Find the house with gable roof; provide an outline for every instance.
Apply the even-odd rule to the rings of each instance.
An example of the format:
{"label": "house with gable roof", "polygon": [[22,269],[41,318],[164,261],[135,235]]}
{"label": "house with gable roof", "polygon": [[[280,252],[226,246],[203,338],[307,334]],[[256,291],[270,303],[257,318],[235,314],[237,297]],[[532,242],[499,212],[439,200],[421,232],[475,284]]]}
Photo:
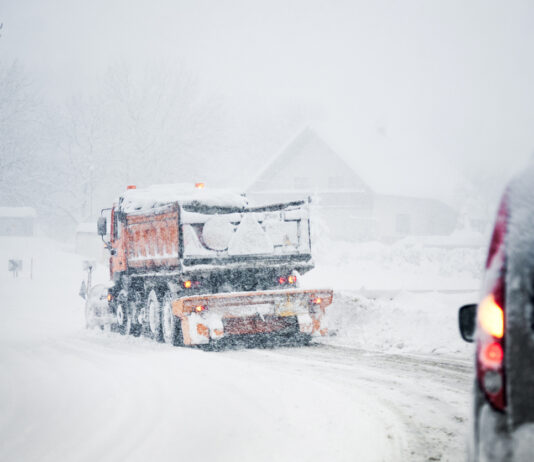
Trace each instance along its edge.
{"label": "house with gable roof", "polygon": [[448,235],[455,229],[457,213],[444,203],[434,199],[379,194],[366,183],[339,154],[334,151],[312,128],[306,128],[263,168],[247,190],[247,196],[256,203],[281,202],[311,197],[312,203],[312,215],[316,223],[325,225],[333,239],[364,240],[376,239],[391,241],[409,235]]}

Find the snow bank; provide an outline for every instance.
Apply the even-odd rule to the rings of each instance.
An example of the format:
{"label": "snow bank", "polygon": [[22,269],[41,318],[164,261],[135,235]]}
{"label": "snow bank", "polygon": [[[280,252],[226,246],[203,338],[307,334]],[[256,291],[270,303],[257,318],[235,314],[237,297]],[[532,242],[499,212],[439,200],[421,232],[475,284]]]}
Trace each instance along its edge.
{"label": "snow bank", "polygon": [[334,241],[319,235],[312,250],[317,268],[301,277],[301,286],[308,288],[330,287],[335,289],[334,303],[327,311],[327,320],[330,330],[336,336],[328,338],[326,342],[356,348],[386,352],[432,355],[436,354],[469,358],[472,353],[472,347],[461,340],[458,329],[457,313],[460,305],[477,302],[486,253],[485,245],[476,245],[483,238],[470,236],[472,245],[459,247],[459,235],[454,235],[449,239],[440,237],[438,246],[428,238],[407,238],[389,246],[378,242],[356,243]]}
{"label": "snow bank", "polygon": [[473,355],[473,347],[461,339],[458,328],[458,308],[464,304],[477,301],[478,293],[445,294],[436,292],[426,293],[414,293],[402,292],[393,297],[369,298],[354,293],[336,292],[333,305],[327,310],[327,320],[331,333],[335,335],[326,339],[326,343],[361,349],[392,353],[455,356],[465,359]]}

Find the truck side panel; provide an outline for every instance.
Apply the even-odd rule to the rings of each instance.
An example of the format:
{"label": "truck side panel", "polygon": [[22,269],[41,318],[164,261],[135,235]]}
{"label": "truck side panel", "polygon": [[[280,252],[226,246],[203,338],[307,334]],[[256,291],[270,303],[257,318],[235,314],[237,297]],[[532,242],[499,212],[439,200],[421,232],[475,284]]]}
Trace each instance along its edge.
{"label": "truck side panel", "polygon": [[153,215],[129,215],[126,219],[126,249],[128,268],[145,269],[150,269],[166,267],[174,267],[178,266],[179,260],[179,242],[178,211],[174,210],[169,212]]}

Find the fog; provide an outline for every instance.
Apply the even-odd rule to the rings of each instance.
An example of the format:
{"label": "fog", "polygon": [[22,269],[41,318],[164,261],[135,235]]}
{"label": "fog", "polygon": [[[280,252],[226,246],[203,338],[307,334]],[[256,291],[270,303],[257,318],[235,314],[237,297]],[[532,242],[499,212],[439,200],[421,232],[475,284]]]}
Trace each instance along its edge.
{"label": "fog", "polygon": [[159,182],[201,180],[238,189],[248,184],[259,169],[303,128],[311,125],[375,191],[382,193],[435,197],[452,204],[462,184],[493,202],[508,177],[523,166],[534,150],[534,30],[534,4],[529,1],[375,1],[136,1],[3,1],[1,11],[0,63],[4,81],[24,82],[15,89],[3,82],[1,115],[4,146],[1,150],[0,205],[31,205],[44,212],[68,215],[71,222],[83,220],[105,205],[129,183],[144,184]]}
{"label": "fog", "polygon": [[[288,461],[463,461],[469,447],[486,461],[529,453],[523,460],[534,460],[533,329],[533,249],[516,258],[516,243],[532,245],[532,190],[510,189],[492,240],[496,208],[507,180],[534,158],[534,0],[0,0],[0,266],[0,462],[15,461]],[[458,331],[460,305],[462,338],[475,336],[475,343],[463,343]],[[472,304],[482,299],[477,317]]]}

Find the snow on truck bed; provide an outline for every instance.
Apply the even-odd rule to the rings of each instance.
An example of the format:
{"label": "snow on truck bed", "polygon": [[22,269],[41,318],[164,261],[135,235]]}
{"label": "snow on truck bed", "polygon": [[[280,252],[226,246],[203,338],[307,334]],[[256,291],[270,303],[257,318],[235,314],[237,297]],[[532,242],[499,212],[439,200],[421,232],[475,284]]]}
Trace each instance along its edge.
{"label": "snow on truck bed", "polygon": [[245,196],[236,193],[228,190],[222,190],[198,189],[189,184],[161,184],[138,189],[130,189],[121,195],[121,202],[122,210],[128,213],[139,212],[156,208],[177,202],[183,205],[188,205],[196,203],[210,207],[215,207],[234,208],[241,209],[247,206],[248,202]]}

